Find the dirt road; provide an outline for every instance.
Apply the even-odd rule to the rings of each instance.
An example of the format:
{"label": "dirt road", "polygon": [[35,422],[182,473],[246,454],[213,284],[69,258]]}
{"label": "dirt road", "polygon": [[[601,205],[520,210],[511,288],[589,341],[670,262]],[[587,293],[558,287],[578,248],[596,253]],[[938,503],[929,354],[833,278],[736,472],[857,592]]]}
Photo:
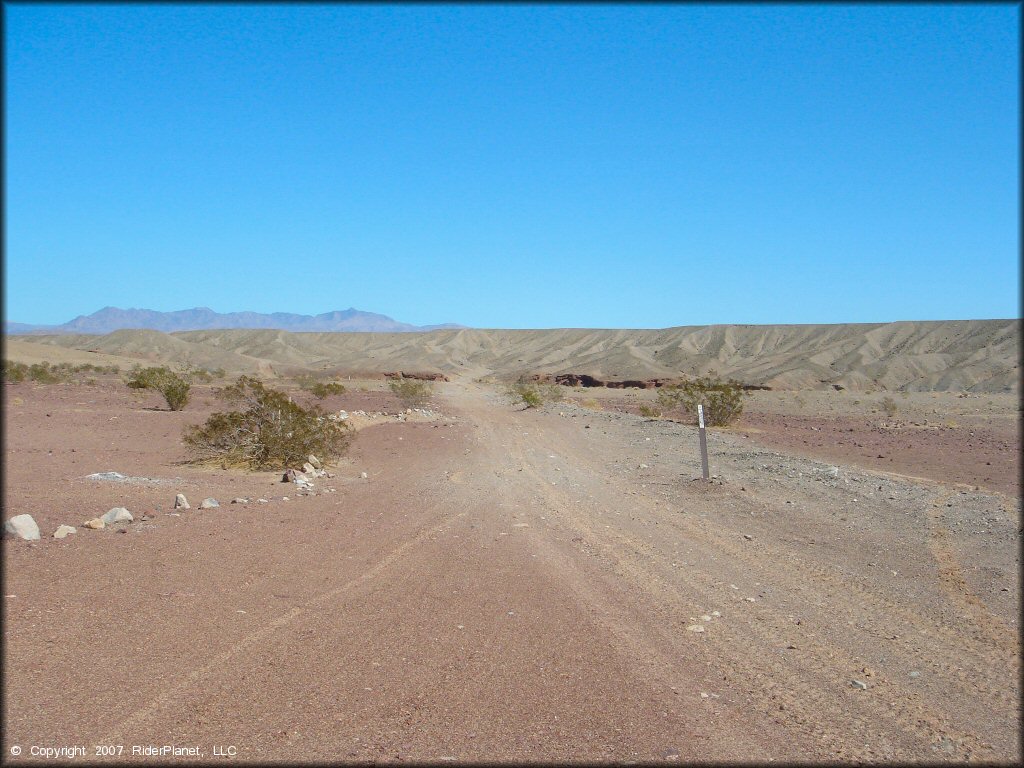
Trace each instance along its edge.
{"label": "dirt road", "polygon": [[[82,531],[64,541],[5,541],[5,755],[13,745],[68,746],[124,745],[123,762],[135,745],[197,747],[208,761],[216,748],[244,761],[517,761],[1020,760],[1019,499],[775,454],[735,434],[710,434],[715,483],[699,484],[695,431],[683,425],[562,405],[517,412],[492,389],[453,382],[444,386],[440,422],[384,425],[364,430],[337,474],[338,493],[283,501],[270,475],[240,480],[183,470],[154,454],[137,471],[176,473],[200,495],[267,495],[271,502],[169,515],[174,489],[126,489],[108,505],[163,505],[151,523],[129,525],[126,533]],[[31,473],[24,469],[7,480],[6,501],[34,504]],[[31,454],[30,440],[9,425],[8,440]],[[63,467],[69,489],[82,469]]]}

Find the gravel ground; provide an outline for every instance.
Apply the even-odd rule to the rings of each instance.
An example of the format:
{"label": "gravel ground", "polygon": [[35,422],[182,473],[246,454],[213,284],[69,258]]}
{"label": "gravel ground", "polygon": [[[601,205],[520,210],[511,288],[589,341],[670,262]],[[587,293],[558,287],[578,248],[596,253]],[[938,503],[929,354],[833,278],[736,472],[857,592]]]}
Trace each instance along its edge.
{"label": "gravel ground", "polygon": [[[215,748],[235,750],[237,760],[285,763],[299,761],[643,761],[1020,761],[1019,497],[781,451],[736,431],[710,431],[712,483],[701,483],[695,428],[565,403],[521,412],[490,388],[453,382],[440,386],[436,420],[366,426],[315,497],[296,497],[276,474],[198,470],[182,463],[181,426],[201,421],[215,406],[201,395],[185,412],[169,413],[115,385],[7,386],[5,517],[28,511],[41,525],[43,541],[4,540],[4,749],[71,746],[123,745],[130,760],[132,746],[173,744],[202,752],[161,758],[169,762],[212,762]],[[101,514],[116,505],[152,519],[53,540],[52,529]],[[398,409],[386,393],[351,393],[329,403],[331,409]],[[83,479],[103,470],[162,482],[106,483]],[[267,497],[267,504],[229,505],[234,496]],[[178,491],[188,494],[193,510],[172,510]],[[193,509],[207,495],[222,501],[218,510]]]}

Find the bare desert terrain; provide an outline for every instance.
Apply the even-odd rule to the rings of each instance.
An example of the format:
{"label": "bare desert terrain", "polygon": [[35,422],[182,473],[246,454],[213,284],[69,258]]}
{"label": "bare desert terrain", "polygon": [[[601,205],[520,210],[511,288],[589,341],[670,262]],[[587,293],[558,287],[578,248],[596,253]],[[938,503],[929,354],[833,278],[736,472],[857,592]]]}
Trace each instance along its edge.
{"label": "bare desert terrain", "polygon": [[[1021,756],[1019,324],[1018,320],[872,326],[789,326],[651,331],[443,331],[426,334],[284,334],[272,331],[118,332],[105,336],[6,339],[6,358],[122,365],[172,362],[261,374],[299,399],[309,397],[285,376],[311,370],[342,375],[349,390],[321,403],[330,411],[368,412],[349,451],[307,497],[276,473],[212,469],[189,465],[181,431],[219,409],[213,383],[197,385],[184,411],[168,411],[157,393],[129,390],[115,374],[86,383],[4,384],[5,518],[30,513],[42,529],[41,541],[4,540],[4,754],[9,762],[40,762],[29,749],[83,746],[87,759],[140,762],[132,747],[165,744],[199,751],[144,760],[209,763],[218,752],[250,762],[965,762],[1019,763]],[[737,424],[708,431],[712,482],[702,483],[695,426],[639,414],[657,390],[566,386],[564,400],[526,411],[512,404],[500,383],[519,373],[580,373],[615,381],[677,376],[712,369],[770,389],[753,391]],[[408,414],[379,376],[396,369],[442,374],[427,410]],[[136,521],[88,531],[80,523],[121,505]],[[77,534],[53,539],[60,524],[78,526]],[[97,756],[97,746],[124,747],[121,755]],[[881,411],[885,395],[898,404],[894,417]],[[174,510],[177,493],[185,493],[192,509]],[[121,480],[88,479],[101,472],[120,472]],[[221,506],[197,508],[209,496]]]}

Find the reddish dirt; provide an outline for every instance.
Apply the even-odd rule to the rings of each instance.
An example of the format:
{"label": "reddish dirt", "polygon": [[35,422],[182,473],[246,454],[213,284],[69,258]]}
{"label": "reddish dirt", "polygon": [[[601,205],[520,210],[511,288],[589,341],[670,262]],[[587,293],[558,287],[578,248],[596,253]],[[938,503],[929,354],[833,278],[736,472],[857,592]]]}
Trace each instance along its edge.
{"label": "reddish dirt", "polygon": [[[517,412],[492,392],[463,384],[443,384],[440,422],[377,425],[360,431],[351,451],[318,486],[339,492],[298,499],[276,474],[200,470],[184,465],[180,431],[216,407],[202,395],[182,413],[154,410],[159,398],[136,398],[119,386],[25,386],[5,387],[5,516],[30,512],[43,530],[42,542],[4,539],[4,749],[66,746],[124,745],[129,762],[133,745],[196,746],[210,762],[214,748],[236,750],[238,760],[267,762],[356,761],[907,761],[1020,760],[1019,509],[1005,500],[936,483],[885,479],[847,469],[833,479],[797,456],[767,455],[740,435],[716,433],[709,439],[721,485],[693,483],[692,428],[572,407]],[[52,540],[50,533],[120,505],[155,513],[149,521]],[[105,469],[178,481],[154,486],[117,485],[81,479]],[[211,495],[224,506],[172,514],[178,490],[194,504]],[[389,395],[355,392],[330,405],[355,410]],[[259,495],[269,504],[228,505],[230,497]]]}
{"label": "reddish dirt", "polygon": [[880,426],[878,420],[748,413],[734,430],[781,451],[798,453],[839,463],[849,463],[868,468],[963,484],[996,491],[1011,496],[1020,496],[1020,432],[994,429],[983,426],[950,427],[939,424],[920,426],[898,421],[892,426]]}

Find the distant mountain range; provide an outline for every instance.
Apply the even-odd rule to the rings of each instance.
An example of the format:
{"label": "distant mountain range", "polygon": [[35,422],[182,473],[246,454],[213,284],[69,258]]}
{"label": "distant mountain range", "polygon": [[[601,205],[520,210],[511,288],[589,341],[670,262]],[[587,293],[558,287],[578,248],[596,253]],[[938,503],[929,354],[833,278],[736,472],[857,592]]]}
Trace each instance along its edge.
{"label": "distant mountain range", "polygon": [[263,314],[254,312],[219,313],[205,307],[169,312],[163,312],[144,309],[122,309],[114,307],[106,307],[90,315],[83,315],[61,325],[36,325],[5,321],[3,332],[7,335],[71,334],[91,334],[104,335],[120,329],[147,329],[165,332],[223,329],[275,329],[294,332],[423,332],[435,330],[466,328],[456,324],[417,326],[400,322],[381,314],[362,311],[352,308],[315,315],[284,313]]}

